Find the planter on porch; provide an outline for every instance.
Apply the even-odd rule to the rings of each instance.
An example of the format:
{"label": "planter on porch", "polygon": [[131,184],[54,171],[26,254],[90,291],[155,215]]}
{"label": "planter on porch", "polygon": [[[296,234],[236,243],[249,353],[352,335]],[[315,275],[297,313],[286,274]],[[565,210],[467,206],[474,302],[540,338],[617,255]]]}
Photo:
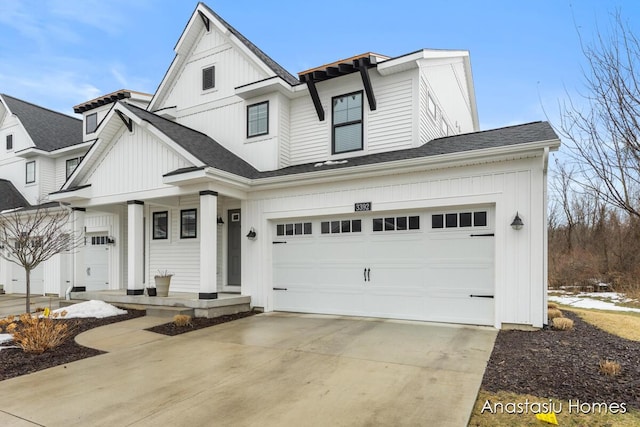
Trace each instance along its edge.
{"label": "planter on porch", "polygon": [[156,287],[148,287],[147,289],[146,287],[147,293],[147,295],[150,297],[154,297],[157,295],[157,291]]}
{"label": "planter on porch", "polygon": [[157,296],[162,297],[166,297],[168,296],[171,278],[173,274],[165,271],[160,271],[159,274],[154,276],[156,286],[156,290]]}

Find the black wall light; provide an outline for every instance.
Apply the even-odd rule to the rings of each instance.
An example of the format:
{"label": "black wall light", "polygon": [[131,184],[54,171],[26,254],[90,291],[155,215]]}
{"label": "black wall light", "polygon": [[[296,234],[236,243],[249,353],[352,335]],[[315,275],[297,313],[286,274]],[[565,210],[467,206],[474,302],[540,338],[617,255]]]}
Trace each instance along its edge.
{"label": "black wall light", "polygon": [[519,230],[523,228],[524,224],[522,220],[519,216],[519,215],[518,211],[511,224],[510,224],[513,229],[515,230]]}
{"label": "black wall light", "polygon": [[257,235],[255,229],[252,227],[251,227],[249,232],[246,237],[251,240],[255,240]]}

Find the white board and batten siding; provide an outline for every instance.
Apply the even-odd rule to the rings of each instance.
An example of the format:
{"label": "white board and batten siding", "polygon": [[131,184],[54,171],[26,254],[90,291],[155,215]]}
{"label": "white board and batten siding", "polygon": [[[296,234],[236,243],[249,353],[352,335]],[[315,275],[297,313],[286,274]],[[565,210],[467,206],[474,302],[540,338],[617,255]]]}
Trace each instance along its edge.
{"label": "white board and batten siding", "polygon": [[[541,298],[524,297],[536,293],[545,279],[544,270],[530,267],[544,264],[541,259],[544,249],[542,239],[536,239],[537,234],[544,233],[545,210],[543,198],[541,156],[523,159],[479,165],[358,180],[339,187],[328,184],[282,190],[270,190],[257,194],[243,207],[246,223],[265,229],[266,238],[252,242],[244,247],[243,262],[253,262],[253,268],[244,270],[243,293],[252,295],[252,304],[271,310],[273,306],[272,236],[270,232],[275,221],[287,218],[298,218],[353,214],[355,201],[372,201],[374,212],[426,211],[440,209],[484,205],[495,206],[495,248],[502,248],[495,252],[495,327],[501,327],[505,322],[543,326]],[[522,230],[516,231],[509,226],[517,210],[527,225]],[[256,265],[255,259],[261,259],[260,265]]]}

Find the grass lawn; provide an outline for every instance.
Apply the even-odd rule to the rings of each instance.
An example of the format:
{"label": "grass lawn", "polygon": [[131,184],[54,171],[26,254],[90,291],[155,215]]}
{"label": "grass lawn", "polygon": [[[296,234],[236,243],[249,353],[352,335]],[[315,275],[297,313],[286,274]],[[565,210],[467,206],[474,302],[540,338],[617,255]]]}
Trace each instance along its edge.
{"label": "grass lawn", "polygon": [[[626,413],[610,413],[602,407],[589,408],[588,406],[578,407],[574,400],[570,408],[570,402],[546,397],[526,395],[501,391],[496,393],[490,393],[484,390],[480,391],[468,426],[479,427],[536,426],[549,425],[537,419],[534,412],[539,412],[530,406],[528,412],[517,410],[526,408],[526,403],[548,404],[552,410],[557,411],[556,418],[560,426],[588,426],[601,427],[606,426],[625,427],[640,426],[640,411],[626,407]],[[563,310],[570,310],[579,316],[585,321],[609,333],[634,341],[640,341],[640,313],[626,312],[617,312],[559,307]],[[505,406],[492,406],[498,402]],[[595,402],[587,402],[588,405]]]}

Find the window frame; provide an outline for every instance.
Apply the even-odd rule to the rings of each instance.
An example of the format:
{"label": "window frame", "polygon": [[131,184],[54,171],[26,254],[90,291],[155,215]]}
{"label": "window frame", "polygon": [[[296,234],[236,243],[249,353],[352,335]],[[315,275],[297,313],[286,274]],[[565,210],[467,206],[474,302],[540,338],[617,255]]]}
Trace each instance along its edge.
{"label": "window frame", "polygon": [[[247,106],[246,115],[246,132],[247,138],[251,138],[270,134],[269,133],[269,100],[256,103]],[[266,103],[266,131],[252,134],[250,132],[250,109],[265,105]]]}
{"label": "window frame", "polygon": [[[190,209],[184,209],[180,211],[180,239],[193,239],[197,238],[197,208],[192,208]],[[185,230],[185,214],[189,213],[193,213],[194,217],[193,232],[193,236],[191,233],[187,233],[188,230]]]}
{"label": "window frame", "polygon": [[[216,67],[215,65],[211,65],[206,67],[202,68],[202,91],[208,91],[216,88]],[[205,73],[210,70],[212,70],[211,86],[205,86]]]}
{"label": "window frame", "polygon": [[6,146],[6,151],[13,151],[13,134],[10,134],[6,135],[6,143],[5,148]]}
{"label": "window frame", "polygon": [[[156,211],[152,213],[152,240],[169,240],[169,223],[170,225],[169,216],[169,211]],[[164,237],[156,233],[156,221],[162,217],[160,216],[164,216],[166,222],[165,224]],[[197,223],[196,224],[196,230],[197,228]],[[197,217],[196,220],[197,221]]]}
{"label": "window frame", "polygon": [[[353,92],[332,97],[331,100],[332,126],[332,155],[349,153],[364,150],[364,101],[363,90]],[[335,100],[348,97],[354,95],[360,95],[360,119],[336,124],[335,121]],[[336,151],[336,129],[342,127],[351,126],[359,123],[360,127],[360,147],[355,149]]]}
{"label": "window frame", "polygon": [[[83,158],[84,157],[81,156],[72,158],[66,160],[65,165],[65,174],[67,180],[73,173],[77,168]],[[75,166],[71,172],[69,172],[69,166],[70,162],[75,160],[77,162]]]}
{"label": "window frame", "polygon": [[[98,122],[97,113],[91,113],[93,114],[88,114],[86,117],[85,128],[85,132],[86,134],[90,134],[95,133],[98,127]],[[92,123],[93,126],[90,129],[90,118],[95,118],[95,123]]]}
{"label": "window frame", "polygon": [[[36,162],[37,161],[34,160],[27,162],[25,164],[25,184],[32,184],[36,182]],[[32,174],[33,172],[33,177],[31,181],[29,179],[29,166],[32,165],[33,167]]]}

